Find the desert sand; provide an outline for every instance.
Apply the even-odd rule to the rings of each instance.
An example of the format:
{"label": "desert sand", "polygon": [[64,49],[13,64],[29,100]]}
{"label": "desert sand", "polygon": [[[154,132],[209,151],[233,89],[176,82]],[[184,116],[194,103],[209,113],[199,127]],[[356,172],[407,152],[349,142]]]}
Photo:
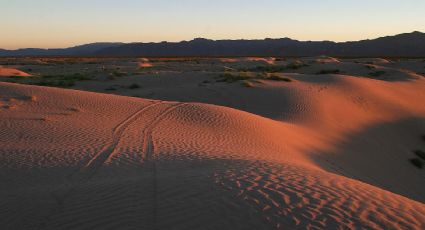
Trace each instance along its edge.
{"label": "desert sand", "polygon": [[29,74],[14,68],[6,68],[2,66],[0,66],[0,77],[27,77],[32,76]]}
{"label": "desert sand", "polygon": [[[342,60],[329,57],[315,57],[294,60],[270,58],[180,59],[82,60],[26,60],[11,67],[24,72],[30,70],[34,77],[4,80],[0,85],[0,226],[5,229],[425,229],[425,172],[408,162],[417,156],[411,151],[425,148],[425,80],[422,60],[353,59]],[[71,89],[31,85],[36,83],[56,84],[53,74],[62,74],[57,81],[66,81],[72,76],[73,84],[57,84]],[[81,72],[92,78],[81,78]]]}

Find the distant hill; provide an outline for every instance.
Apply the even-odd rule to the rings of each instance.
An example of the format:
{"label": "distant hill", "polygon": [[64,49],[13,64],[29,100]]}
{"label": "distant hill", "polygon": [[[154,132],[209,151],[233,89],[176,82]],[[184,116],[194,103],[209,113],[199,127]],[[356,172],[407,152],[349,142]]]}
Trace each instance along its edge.
{"label": "distant hill", "polygon": [[101,50],[106,48],[110,48],[122,45],[125,43],[93,43],[68,48],[60,49],[45,49],[29,48],[14,50],[10,50],[0,49],[0,56],[91,56],[91,55],[95,56],[97,52]]}
{"label": "distant hill", "polygon": [[299,41],[288,38],[256,40],[213,40],[198,38],[191,41],[151,43],[98,43],[90,44],[64,49],[30,49],[8,50],[0,50],[0,56],[141,56],[145,57],[182,56],[278,56],[313,56],[322,55],[351,57],[349,56],[368,57],[374,56],[397,57],[425,57],[425,33],[419,32],[412,32],[391,36],[383,37],[371,40],[365,40],[349,42],[315,41]]}

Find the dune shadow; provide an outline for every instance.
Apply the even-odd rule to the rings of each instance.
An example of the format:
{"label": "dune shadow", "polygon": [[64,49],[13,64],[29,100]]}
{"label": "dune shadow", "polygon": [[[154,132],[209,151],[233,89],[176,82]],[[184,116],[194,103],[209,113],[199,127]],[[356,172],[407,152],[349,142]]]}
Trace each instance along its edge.
{"label": "dune shadow", "polygon": [[336,152],[324,152],[312,155],[326,170],[334,173],[362,181],[421,202],[425,202],[425,185],[423,181],[425,175],[425,171],[417,168],[408,161],[417,156],[412,152],[416,149],[425,149],[425,143],[421,138],[425,133],[425,118],[419,117],[413,117],[397,121],[378,124],[367,128],[359,132],[350,135],[346,137],[343,143],[338,144]]}

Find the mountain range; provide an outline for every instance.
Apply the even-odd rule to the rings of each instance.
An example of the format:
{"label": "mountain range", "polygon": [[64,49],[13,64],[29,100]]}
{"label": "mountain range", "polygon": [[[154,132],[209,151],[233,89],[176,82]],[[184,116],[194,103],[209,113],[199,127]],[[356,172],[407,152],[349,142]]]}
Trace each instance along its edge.
{"label": "mountain range", "polygon": [[273,56],[277,57],[292,56],[313,56],[324,55],[342,57],[425,57],[425,33],[415,31],[415,32],[382,37],[376,39],[345,42],[319,41],[299,41],[288,38],[256,40],[212,40],[201,38],[197,38],[191,41],[173,42],[147,43],[95,43],[61,49],[41,49],[31,48],[12,50],[0,49],[0,56],[87,56],[136,57],[171,57],[194,56],[210,57],[229,56]]}

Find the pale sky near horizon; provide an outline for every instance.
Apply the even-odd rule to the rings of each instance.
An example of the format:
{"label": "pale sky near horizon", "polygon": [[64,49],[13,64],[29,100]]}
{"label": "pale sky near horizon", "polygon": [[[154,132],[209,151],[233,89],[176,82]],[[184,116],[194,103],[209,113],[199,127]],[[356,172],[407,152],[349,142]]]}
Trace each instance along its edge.
{"label": "pale sky near horizon", "polygon": [[0,48],[12,49],[21,48],[59,48],[94,42],[149,42],[190,40],[197,37],[216,39],[255,39],[288,37],[301,40],[324,40],[343,41],[364,39],[415,31],[425,32],[425,0],[257,0],[65,0],[0,0]]}

